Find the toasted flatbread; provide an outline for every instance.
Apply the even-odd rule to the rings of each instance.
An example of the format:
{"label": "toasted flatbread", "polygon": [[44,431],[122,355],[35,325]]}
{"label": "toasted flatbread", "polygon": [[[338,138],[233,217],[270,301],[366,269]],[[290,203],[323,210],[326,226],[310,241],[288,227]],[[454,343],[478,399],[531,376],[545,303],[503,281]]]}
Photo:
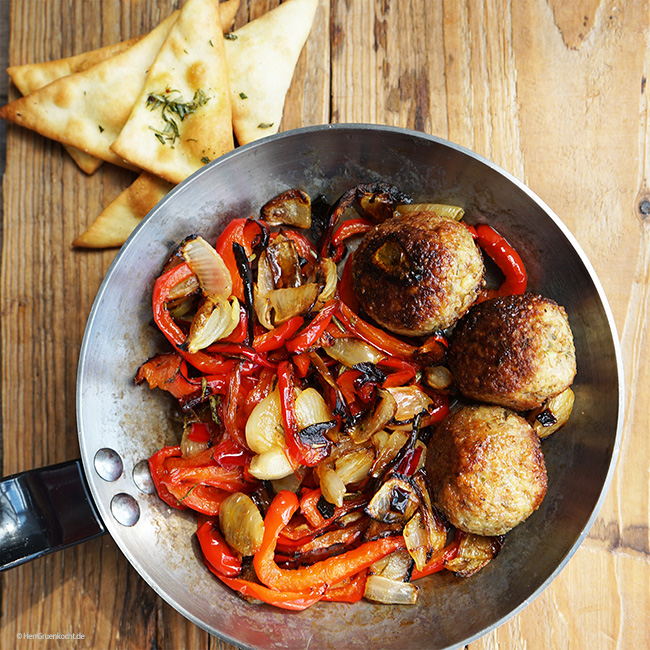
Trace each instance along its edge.
{"label": "toasted flatbread", "polygon": [[126,124],[111,148],[121,158],[172,183],[178,183],[210,161],[233,148],[232,118],[223,35],[220,29],[219,6],[215,0],[188,0],[181,10],[178,18],[149,69],[145,83]]}
{"label": "toasted flatbread", "polygon": [[282,4],[239,29],[225,42],[231,91],[234,131],[239,144],[244,144],[277,132],[281,122],[285,98],[292,80],[297,61],[311,29],[318,0],[287,0]]}
{"label": "toasted flatbread", "polygon": [[135,181],[104,209],[87,230],[73,241],[73,246],[87,248],[102,248],[119,247],[125,242],[132,231],[156,204],[173,188],[172,184],[143,171]]}
{"label": "toasted flatbread", "polygon": [[[86,69],[124,51],[136,43],[139,37],[128,40],[74,56],[42,63],[11,66],[6,70],[14,84],[23,95],[29,95],[44,86],[60,78]],[[97,170],[103,161],[72,146],[63,145],[76,163],[85,173],[92,174]]]}
{"label": "toasted flatbread", "polygon": [[[127,40],[73,56],[41,63],[10,66],[7,71],[14,84],[23,95],[28,95],[52,82],[65,76],[86,70],[91,67],[123,52],[135,44],[142,37],[136,37]],[[70,155],[84,172],[91,174],[97,170],[103,161],[70,145],[64,145]],[[226,0],[220,4],[220,14],[222,31],[226,32],[231,29],[240,4],[240,0]]]}
{"label": "toasted flatbread", "polygon": [[75,147],[85,152],[112,163],[133,168],[110,150],[110,146],[127,120],[134,101],[143,87],[147,72],[178,16],[173,14],[125,51],[85,70],[61,78],[24,97],[16,100],[0,109],[0,116],[18,124],[34,130],[47,137]]}

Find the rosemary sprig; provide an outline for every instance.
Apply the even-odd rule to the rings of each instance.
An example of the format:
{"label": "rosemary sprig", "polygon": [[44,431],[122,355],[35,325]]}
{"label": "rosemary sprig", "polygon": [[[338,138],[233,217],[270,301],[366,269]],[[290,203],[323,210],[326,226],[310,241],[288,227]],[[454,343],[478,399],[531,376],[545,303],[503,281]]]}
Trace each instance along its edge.
{"label": "rosemary sprig", "polygon": [[210,99],[201,88],[194,93],[193,99],[189,102],[184,101],[180,91],[167,89],[164,93],[152,93],[147,97],[146,104],[152,112],[160,108],[165,125],[163,129],[157,129],[151,126],[149,128],[162,145],[169,144],[174,146],[176,139],[180,136],[178,122],[182,122],[187,116],[195,112],[201,106],[205,105]]}

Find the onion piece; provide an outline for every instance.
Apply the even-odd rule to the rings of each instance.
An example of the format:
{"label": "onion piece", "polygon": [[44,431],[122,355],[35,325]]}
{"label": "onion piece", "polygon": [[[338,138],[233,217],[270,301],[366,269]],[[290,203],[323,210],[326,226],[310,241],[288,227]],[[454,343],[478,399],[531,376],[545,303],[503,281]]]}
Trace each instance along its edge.
{"label": "onion piece", "polygon": [[202,442],[190,440],[188,436],[192,429],[191,423],[187,422],[184,427],[180,445],[182,458],[188,458],[206,450],[209,446],[209,441]]}
{"label": "onion piece", "polygon": [[224,261],[215,248],[200,236],[195,236],[185,240],[180,250],[183,257],[197,277],[203,293],[208,297],[212,298],[219,297],[228,298],[232,292],[232,277]]}
{"label": "onion piece", "polygon": [[373,464],[375,456],[372,447],[365,447],[360,449],[357,449],[336,459],[335,464],[335,471],[344,485],[348,485],[358,483],[368,478],[369,472]]}
{"label": "onion piece", "polygon": [[253,304],[255,312],[260,323],[268,330],[270,330],[274,328],[272,317],[272,306],[267,294],[263,294],[258,282],[254,287]]}
{"label": "onion piece", "polygon": [[333,419],[331,411],[328,406],[323,397],[315,388],[308,387],[296,396],[295,405],[296,419],[301,430],[311,425],[320,423],[329,422]]}
{"label": "onion piece", "polygon": [[405,582],[410,581],[414,565],[414,561],[406,550],[398,550],[386,556],[373,564],[369,569],[369,575],[380,575],[388,579]]}
{"label": "onion piece", "polygon": [[298,189],[290,189],[273,198],[264,205],[260,211],[261,218],[270,225],[288,225],[301,228],[311,228],[311,201],[309,195]]}
{"label": "onion piece", "polygon": [[429,366],[424,369],[423,376],[427,385],[437,391],[443,394],[450,394],[453,384],[453,378],[450,371],[444,366]]}
{"label": "onion piece", "polygon": [[346,493],[346,487],[338,474],[326,464],[321,463],[322,469],[320,465],[318,472],[320,486],[323,497],[330,503],[338,507],[342,506],[345,493]]}
{"label": "onion piece", "polygon": [[273,284],[273,288],[277,289],[284,288],[292,288],[299,287],[302,283],[301,271],[298,254],[293,240],[277,237],[274,243],[268,246],[265,251],[267,262],[272,274]]}
{"label": "onion piece", "polygon": [[219,522],[221,530],[227,543],[244,557],[253,555],[260,548],[264,532],[264,522],[259,510],[250,497],[240,492],[228,496],[221,504],[219,511]]}
{"label": "onion piece", "polygon": [[464,210],[459,206],[444,204],[439,204],[425,203],[421,204],[411,203],[413,204],[400,205],[396,206],[394,213],[396,215],[401,215],[416,212],[432,212],[439,216],[450,218],[454,220],[459,221],[464,217]]}
{"label": "onion piece", "polygon": [[320,287],[315,283],[307,283],[299,287],[286,288],[276,289],[270,292],[267,297],[274,311],[273,322],[276,326],[286,321],[295,316],[301,315],[309,312],[314,305],[320,292]]}
{"label": "onion piece", "polygon": [[417,601],[418,589],[413,583],[394,580],[377,575],[369,575],[367,579],[364,593],[364,597],[369,600],[386,604],[409,605],[414,605]]}
{"label": "onion piece", "polygon": [[186,341],[187,349],[190,353],[194,353],[209,346],[216,341],[231,334],[238,325],[240,318],[240,308],[238,299],[233,297],[231,302],[221,296],[216,296],[206,299],[197,312],[192,321],[189,334]]}
{"label": "onion piece", "polygon": [[248,418],[245,428],[246,441],[249,448],[257,454],[262,454],[275,448],[286,448],[286,442],[282,419],[280,397],[277,387],[254,407]]}
{"label": "onion piece", "polygon": [[413,487],[409,482],[400,476],[393,476],[387,480],[383,484],[374,495],[366,507],[366,511],[372,518],[386,523],[405,522],[412,517],[420,504],[420,499]]}
{"label": "onion piece", "polygon": [[575,396],[571,388],[567,388],[563,392],[547,401],[544,405],[530,414],[528,418],[540,439],[544,439],[555,432],[567,422],[572,411]]}
{"label": "onion piece", "polygon": [[248,470],[251,475],[260,480],[268,480],[272,481],[284,478],[295,472],[283,448],[278,447],[274,447],[269,450],[252,458]]}
{"label": "onion piece", "polygon": [[377,401],[373,408],[358,422],[351,427],[348,432],[352,439],[357,443],[361,443],[367,441],[376,433],[384,428],[397,414],[397,402],[392,393],[385,389],[379,389],[377,392]]}
{"label": "onion piece", "polygon": [[351,368],[360,363],[369,363],[376,364],[386,358],[386,355],[373,346],[353,337],[342,337],[334,340],[333,344],[324,348],[327,355],[346,366]]}
{"label": "onion piece", "polygon": [[337,268],[335,262],[330,258],[321,258],[320,263],[320,273],[324,282],[324,285],[320,293],[314,309],[319,309],[335,296],[338,284]]}
{"label": "onion piece", "polygon": [[417,385],[413,385],[394,387],[389,387],[385,389],[394,397],[397,405],[397,409],[394,416],[395,424],[388,427],[394,429],[401,428],[407,430],[412,429],[412,422],[414,417],[423,411],[428,412],[434,401]]}
{"label": "onion piece", "polygon": [[[409,439],[409,434],[405,431],[398,429],[389,434],[385,431],[379,432],[373,436],[373,444],[377,445],[376,459],[371,469],[370,474],[373,478],[377,478],[382,475],[387,467],[397,456],[400,450],[406,443]],[[379,437],[380,434],[386,434]]]}
{"label": "onion piece", "polygon": [[470,577],[486,566],[489,562],[497,556],[503,545],[504,537],[502,536],[490,537],[471,534],[463,534],[459,546],[457,555],[453,559],[445,561],[445,568],[452,572],[459,577]]}
{"label": "onion piece", "polygon": [[168,303],[180,299],[189,297],[200,289],[199,281],[196,275],[191,275],[186,279],[173,286],[168,293]]}

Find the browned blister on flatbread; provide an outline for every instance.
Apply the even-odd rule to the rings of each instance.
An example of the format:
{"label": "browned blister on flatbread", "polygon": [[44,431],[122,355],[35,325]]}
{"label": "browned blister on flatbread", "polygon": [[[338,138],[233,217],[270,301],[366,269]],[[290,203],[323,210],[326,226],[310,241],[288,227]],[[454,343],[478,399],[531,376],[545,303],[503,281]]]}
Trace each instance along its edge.
{"label": "browned blister on flatbread", "polygon": [[116,164],[132,167],[110,150],[110,146],[118,135],[129,116],[134,100],[139,94],[144,84],[147,72],[176,19],[176,15],[172,15],[125,51],[83,71],[63,77],[26,96],[14,101],[0,109],[0,116],[18,124],[34,130],[47,137],[75,147],[87,153]]}
{"label": "browned blister on flatbread", "polygon": [[73,246],[88,248],[100,248],[119,247],[124,243],[133,230],[155,205],[172,189],[174,185],[143,171],[135,181],[104,209],[87,230],[73,241]]}
{"label": "browned blister on flatbread", "polygon": [[188,0],[148,72],[145,84],[127,122],[112,148],[115,153],[132,164],[174,183],[178,183],[210,161],[233,148],[232,121],[229,89],[222,32],[219,28],[219,8],[215,0]]}
{"label": "browned blister on flatbread", "polygon": [[234,131],[239,144],[244,144],[277,132],[281,122],[285,99],[298,59],[311,29],[318,0],[286,0],[284,3],[235,31],[232,38],[226,41],[226,53],[231,90]]}

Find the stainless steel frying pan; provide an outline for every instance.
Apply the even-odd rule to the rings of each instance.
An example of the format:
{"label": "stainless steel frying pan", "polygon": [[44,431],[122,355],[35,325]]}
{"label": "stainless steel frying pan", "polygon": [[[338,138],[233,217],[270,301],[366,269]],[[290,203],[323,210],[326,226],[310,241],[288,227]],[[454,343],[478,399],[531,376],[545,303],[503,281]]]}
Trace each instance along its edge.
{"label": "stainless steel frying pan", "polygon": [[[553,212],[525,186],[490,162],[446,141],[403,129],[365,125],[332,125],[290,131],[241,148],[211,163],[173,190],[147,217],[122,248],[100,288],[88,322],[79,363],[77,405],[80,447],[87,489],[75,464],[48,469],[47,480],[24,475],[5,481],[0,492],[0,529],[11,528],[15,534],[35,510],[41,512],[34,541],[25,536],[26,554],[37,554],[107,529],[131,563],[156,592],[194,623],[232,643],[251,648],[446,648],[462,646],[505,621],[533,600],[555,577],[581,543],[595,519],[611,479],[620,445],[623,391],[620,352],[611,314],[598,278],[574,238]],[[213,237],[231,217],[255,215],[263,203],[286,188],[301,187],[313,197],[324,193],[331,201],[355,184],[379,180],[391,182],[418,199],[463,205],[468,221],[489,221],[515,245],[527,265],[530,289],[550,297],[566,307],[574,333],[577,351],[576,405],[568,426],[543,444],[549,475],[549,490],[541,509],[508,535],[501,555],[472,579],[461,579],[445,572],[423,580],[417,606],[320,603],[301,614],[248,604],[222,586],[204,567],[193,536],[195,525],[192,515],[173,510],[155,496],[144,460],[163,445],[178,441],[179,432],[167,396],[133,384],[137,367],[160,348],[162,340],[151,325],[151,295],[153,283],[171,249],[189,233]],[[67,507],[67,521],[52,520],[52,508],[41,507],[49,498],[70,504],[79,498],[97,517],[74,529],[79,518]],[[22,495],[22,513],[8,515],[12,491]],[[7,556],[3,547],[5,565],[21,561]],[[57,488],[57,480],[65,482],[64,492]],[[45,529],[52,537],[39,539]]]}

